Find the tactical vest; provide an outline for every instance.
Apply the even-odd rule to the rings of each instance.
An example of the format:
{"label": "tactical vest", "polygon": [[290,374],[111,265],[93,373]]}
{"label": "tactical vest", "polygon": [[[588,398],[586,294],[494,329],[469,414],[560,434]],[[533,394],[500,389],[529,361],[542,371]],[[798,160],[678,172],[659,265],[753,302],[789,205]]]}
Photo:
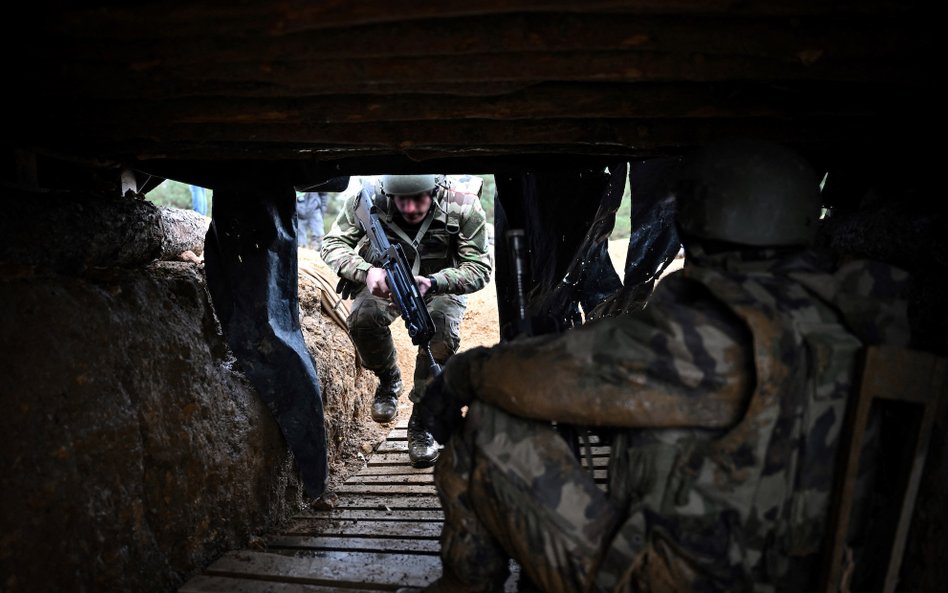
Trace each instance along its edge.
{"label": "tactical vest", "polygon": [[[401,244],[408,262],[412,265],[414,275],[427,275],[457,265],[457,237],[460,230],[462,212],[477,196],[439,187],[432,197],[432,205],[428,214],[417,230],[407,231],[398,225],[394,220],[397,210],[391,198],[377,191],[373,199],[379,211],[379,219],[390,242]],[[357,248],[358,254],[374,265],[379,265],[381,261],[378,254],[374,252],[367,238],[362,238]]]}
{"label": "tactical vest", "polygon": [[[609,474],[622,476],[616,484],[621,497],[632,500],[640,522],[632,528],[656,542],[672,573],[690,574],[710,590],[751,591],[800,590],[821,547],[829,508],[840,433],[861,342],[843,327],[836,309],[798,281],[768,273],[739,276],[697,266],[686,268],[685,276],[703,285],[744,322],[752,334],[756,384],[740,422],[725,431],[692,430],[632,431],[617,438]],[[831,276],[812,275],[804,280],[811,286],[833,281]],[[605,566],[616,563],[607,555]]]}

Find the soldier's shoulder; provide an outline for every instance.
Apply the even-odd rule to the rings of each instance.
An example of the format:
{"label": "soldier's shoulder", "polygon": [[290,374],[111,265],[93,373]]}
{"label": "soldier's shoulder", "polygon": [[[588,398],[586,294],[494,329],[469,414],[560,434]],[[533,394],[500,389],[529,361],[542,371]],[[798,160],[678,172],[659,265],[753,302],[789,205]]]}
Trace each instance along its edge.
{"label": "soldier's shoulder", "polygon": [[479,197],[474,194],[449,189],[444,192],[444,198],[445,203],[458,206],[462,208],[466,208],[473,207],[474,203],[479,203]]}

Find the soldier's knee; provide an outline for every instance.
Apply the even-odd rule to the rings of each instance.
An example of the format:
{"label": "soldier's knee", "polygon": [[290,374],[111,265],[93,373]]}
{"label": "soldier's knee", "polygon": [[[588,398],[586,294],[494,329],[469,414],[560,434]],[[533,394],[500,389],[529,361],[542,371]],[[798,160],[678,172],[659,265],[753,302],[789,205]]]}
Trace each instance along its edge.
{"label": "soldier's knee", "polygon": [[436,330],[430,344],[433,356],[438,360],[445,360],[458,350],[460,343],[460,319],[443,311],[433,311],[431,314]]}
{"label": "soldier's knee", "polygon": [[383,310],[370,300],[365,300],[358,306],[354,306],[347,320],[347,326],[351,332],[370,332],[388,329],[389,321]]}

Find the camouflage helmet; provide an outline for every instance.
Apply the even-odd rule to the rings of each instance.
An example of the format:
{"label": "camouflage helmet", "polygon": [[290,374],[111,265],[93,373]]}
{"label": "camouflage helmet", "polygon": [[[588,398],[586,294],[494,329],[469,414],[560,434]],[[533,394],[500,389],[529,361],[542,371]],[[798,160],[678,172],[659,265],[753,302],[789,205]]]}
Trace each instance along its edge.
{"label": "camouflage helmet", "polygon": [[752,140],[732,140],[711,145],[698,152],[686,177],[687,189],[679,194],[678,221],[682,232],[689,236],[755,246],[785,246],[810,244],[814,238],[821,205],[818,176],[806,160],[788,148],[767,142]]}
{"label": "camouflage helmet", "polygon": [[427,175],[384,175],[380,180],[380,186],[383,193],[387,195],[399,196],[402,195],[414,195],[426,192],[432,192],[438,184],[438,175],[429,174]]}

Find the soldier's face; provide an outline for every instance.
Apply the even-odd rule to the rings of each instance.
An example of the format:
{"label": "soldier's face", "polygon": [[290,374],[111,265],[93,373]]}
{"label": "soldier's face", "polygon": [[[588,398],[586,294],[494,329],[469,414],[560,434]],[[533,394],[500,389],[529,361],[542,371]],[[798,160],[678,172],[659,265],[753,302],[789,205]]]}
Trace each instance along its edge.
{"label": "soldier's face", "polygon": [[396,207],[404,220],[410,224],[418,224],[422,222],[430,209],[432,203],[432,199],[429,193],[426,192],[414,195],[392,196]]}

